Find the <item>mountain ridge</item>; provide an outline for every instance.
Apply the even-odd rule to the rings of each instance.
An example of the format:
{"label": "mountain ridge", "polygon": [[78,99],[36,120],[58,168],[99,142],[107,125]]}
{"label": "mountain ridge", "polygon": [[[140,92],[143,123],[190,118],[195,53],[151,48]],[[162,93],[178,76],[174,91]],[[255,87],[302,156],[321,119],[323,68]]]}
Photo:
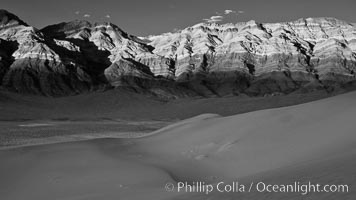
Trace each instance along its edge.
{"label": "mountain ridge", "polygon": [[[83,20],[77,20],[47,26],[39,30],[28,25],[13,14],[6,11],[0,11],[0,22],[12,24],[0,29],[0,85],[5,89],[22,93],[32,93],[53,96],[71,95],[101,89],[120,87],[127,87],[167,98],[177,98],[187,96],[220,96],[245,94],[255,96],[270,94],[285,94],[297,91],[305,92],[322,89],[333,90],[355,80],[356,60],[356,27],[350,23],[333,18],[303,18],[291,22],[275,23],[259,23],[253,20],[234,24],[216,24],[200,23],[176,32],[144,37],[132,36],[113,23],[93,23]],[[11,48],[4,48],[10,44]]]}

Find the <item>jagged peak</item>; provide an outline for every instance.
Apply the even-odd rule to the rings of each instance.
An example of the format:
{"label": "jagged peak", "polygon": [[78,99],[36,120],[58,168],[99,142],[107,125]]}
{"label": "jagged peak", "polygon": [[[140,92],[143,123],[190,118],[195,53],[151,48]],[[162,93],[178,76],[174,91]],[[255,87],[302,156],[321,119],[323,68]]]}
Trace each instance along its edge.
{"label": "jagged peak", "polygon": [[6,27],[8,26],[21,25],[28,26],[28,24],[27,24],[19,18],[19,17],[8,11],[3,9],[0,9],[0,28]]}
{"label": "jagged peak", "polygon": [[295,24],[302,23],[307,25],[310,24],[330,25],[334,26],[341,25],[351,25],[351,24],[343,20],[338,19],[333,17],[313,17],[315,18],[310,17],[308,18],[301,18],[297,20],[288,23],[293,24]]}
{"label": "jagged peak", "polygon": [[97,30],[101,30],[102,29],[104,31],[112,29],[112,30],[120,35],[125,38],[128,38],[134,41],[140,43],[145,44],[148,42],[144,40],[143,40],[139,37],[132,35],[129,34],[118,26],[117,25],[110,22],[96,22],[92,24],[92,28]]}
{"label": "jagged peak", "polygon": [[122,35],[128,35],[128,33],[123,30],[115,24],[114,24],[110,22],[96,22],[92,24],[92,28],[95,29],[101,30],[99,29],[106,30],[111,29],[117,31],[115,32],[119,32]]}
{"label": "jagged peak", "polygon": [[57,32],[66,32],[74,30],[77,30],[85,28],[89,28],[93,25],[91,23],[85,20],[74,20],[72,21],[59,23],[57,24],[47,26],[42,29],[43,32],[49,32],[53,30],[54,30]]}
{"label": "jagged peak", "polygon": [[116,25],[110,22],[90,22],[86,20],[79,20],[78,19],[71,21],[67,22],[63,22],[56,24],[47,26],[42,29],[43,30],[51,29],[55,29],[58,31],[68,31],[76,29],[76,30],[86,28],[99,28],[104,27],[108,28],[109,27],[119,31],[124,32],[123,30]]}
{"label": "jagged peak", "polygon": [[245,29],[245,28],[257,26],[259,28],[263,27],[266,25],[297,25],[301,24],[305,25],[312,24],[319,24],[322,26],[356,26],[356,23],[349,23],[343,20],[340,20],[336,18],[330,17],[318,17],[314,18],[308,17],[310,18],[301,18],[294,21],[282,22],[266,23],[262,23],[252,20],[246,22],[228,23],[222,24],[214,23],[210,23],[204,22],[195,24],[184,29],[178,31],[168,32],[156,35],[150,35],[144,38],[151,38],[156,37],[185,32],[190,32],[199,29],[205,31],[237,31]]}
{"label": "jagged peak", "polygon": [[151,38],[156,37],[168,35],[178,33],[192,32],[196,30],[202,30],[205,32],[217,31],[219,32],[232,31],[236,31],[236,32],[241,28],[248,26],[258,26],[262,23],[259,23],[254,20],[249,20],[251,21],[243,22],[239,22],[235,24],[231,23],[220,24],[218,23],[212,23],[204,22],[193,25],[181,30],[172,32],[169,32],[157,35],[153,35],[147,36],[147,38]]}
{"label": "jagged peak", "polygon": [[98,26],[103,26],[110,27],[119,28],[120,29],[117,25],[110,22],[105,21],[103,22],[97,22],[93,23],[94,28],[95,27]]}
{"label": "jagged peak", "polygon": [[48,34],[55,33],[65,33],[69,32],[78,31],[85,29],[91,29],[98,30],[102,29],[104,30],[108,29],[112,29],[119,33],[120,34],[125,36],[129,36],[128,34],[116,25],[110,22],[92,22],[94,23],[84,20],[72,20],[74,21],[64,22],[44,27],[42,31]]}

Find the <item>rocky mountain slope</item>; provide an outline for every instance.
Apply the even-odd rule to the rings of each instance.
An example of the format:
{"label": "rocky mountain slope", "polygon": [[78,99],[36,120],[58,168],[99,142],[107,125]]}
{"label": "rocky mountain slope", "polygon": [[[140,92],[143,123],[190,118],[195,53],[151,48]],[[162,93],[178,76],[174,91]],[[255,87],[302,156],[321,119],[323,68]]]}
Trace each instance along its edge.
{"label": "rocky mountain slope", "polygon": [[0,83],[3,88],[23,93],[34,93],[54,96],[74,94],[106,88],[119,87],[128,87],[138,91],[166,97],[174,97],[198,95],[207,96],[220,96],[236,94],[258,95],[288,93],[295,91],[308,91],[318,89],[332,90],[354,80],[356,68],[356,25],[332,18],[311,18],[283,23],[269,23],[263,24],[253,21],[243,23],[218,25],[201,23],[176,32],[142,38],[130,35],[112,23],[100,23],[94,24],[84,21],[74,21],[48,26],[41,30],[31,27],[14,15],[4,10],[0,10]]}

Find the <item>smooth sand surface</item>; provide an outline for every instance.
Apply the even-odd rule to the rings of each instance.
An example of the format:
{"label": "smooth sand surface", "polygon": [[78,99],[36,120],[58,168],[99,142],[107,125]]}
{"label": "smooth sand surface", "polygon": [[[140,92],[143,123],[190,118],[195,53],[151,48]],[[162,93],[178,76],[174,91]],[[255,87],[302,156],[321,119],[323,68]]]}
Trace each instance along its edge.
{"label": "smooth sand surface", "polygon": [[[356,91],[334,97],[304,104],[289,107],[263,110],[227,117],[211,114],[206,114],[182,121],[161,129],[141,138],[131,139],[104,139],[27,147],[0,151],[0,199],[4,200],[81,199],[207,199],[343,199],[356,199],[355,187],[356,179],[356,134],[355,130],[356,118]],[[351,190],[347,193],[315,193],[305,196],[294,193],[212,193],[208,195],[195,193],[167,192],[164,187],[167,182],[175,183],[179,181],[202,181],[213,184],[222,181],[228,182],[238,179],[246,182],[255,181],[266,181],[278,184],[284,184],[299,181],[303,182],[308,181],[326,184],[349,184]]]}

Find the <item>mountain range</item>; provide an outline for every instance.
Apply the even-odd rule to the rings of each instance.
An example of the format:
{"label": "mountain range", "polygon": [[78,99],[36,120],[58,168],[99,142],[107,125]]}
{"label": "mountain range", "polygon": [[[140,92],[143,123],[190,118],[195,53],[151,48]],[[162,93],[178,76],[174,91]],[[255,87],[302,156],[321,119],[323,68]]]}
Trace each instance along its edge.
{"label": "mountain range", "polygon": [[174,32],[144,37],[133,36],[111,23],[94,23],[78,20],[51,25],[40,29],[30,26],[15,15],[5,10],[0,10],[0,89],[21,93],[51,96],[63,96],[116,88],[127,88],[136,92],[144,93],[166,98],[176,98],[188,96],[221,96],[245,94],[251,96],[274,95],[321,90],[332,91],[355,81],[356,77],[356,25],[333,18],[309,18],[280,23],[260,23],[253,21],[230,24],[200,23]]}

